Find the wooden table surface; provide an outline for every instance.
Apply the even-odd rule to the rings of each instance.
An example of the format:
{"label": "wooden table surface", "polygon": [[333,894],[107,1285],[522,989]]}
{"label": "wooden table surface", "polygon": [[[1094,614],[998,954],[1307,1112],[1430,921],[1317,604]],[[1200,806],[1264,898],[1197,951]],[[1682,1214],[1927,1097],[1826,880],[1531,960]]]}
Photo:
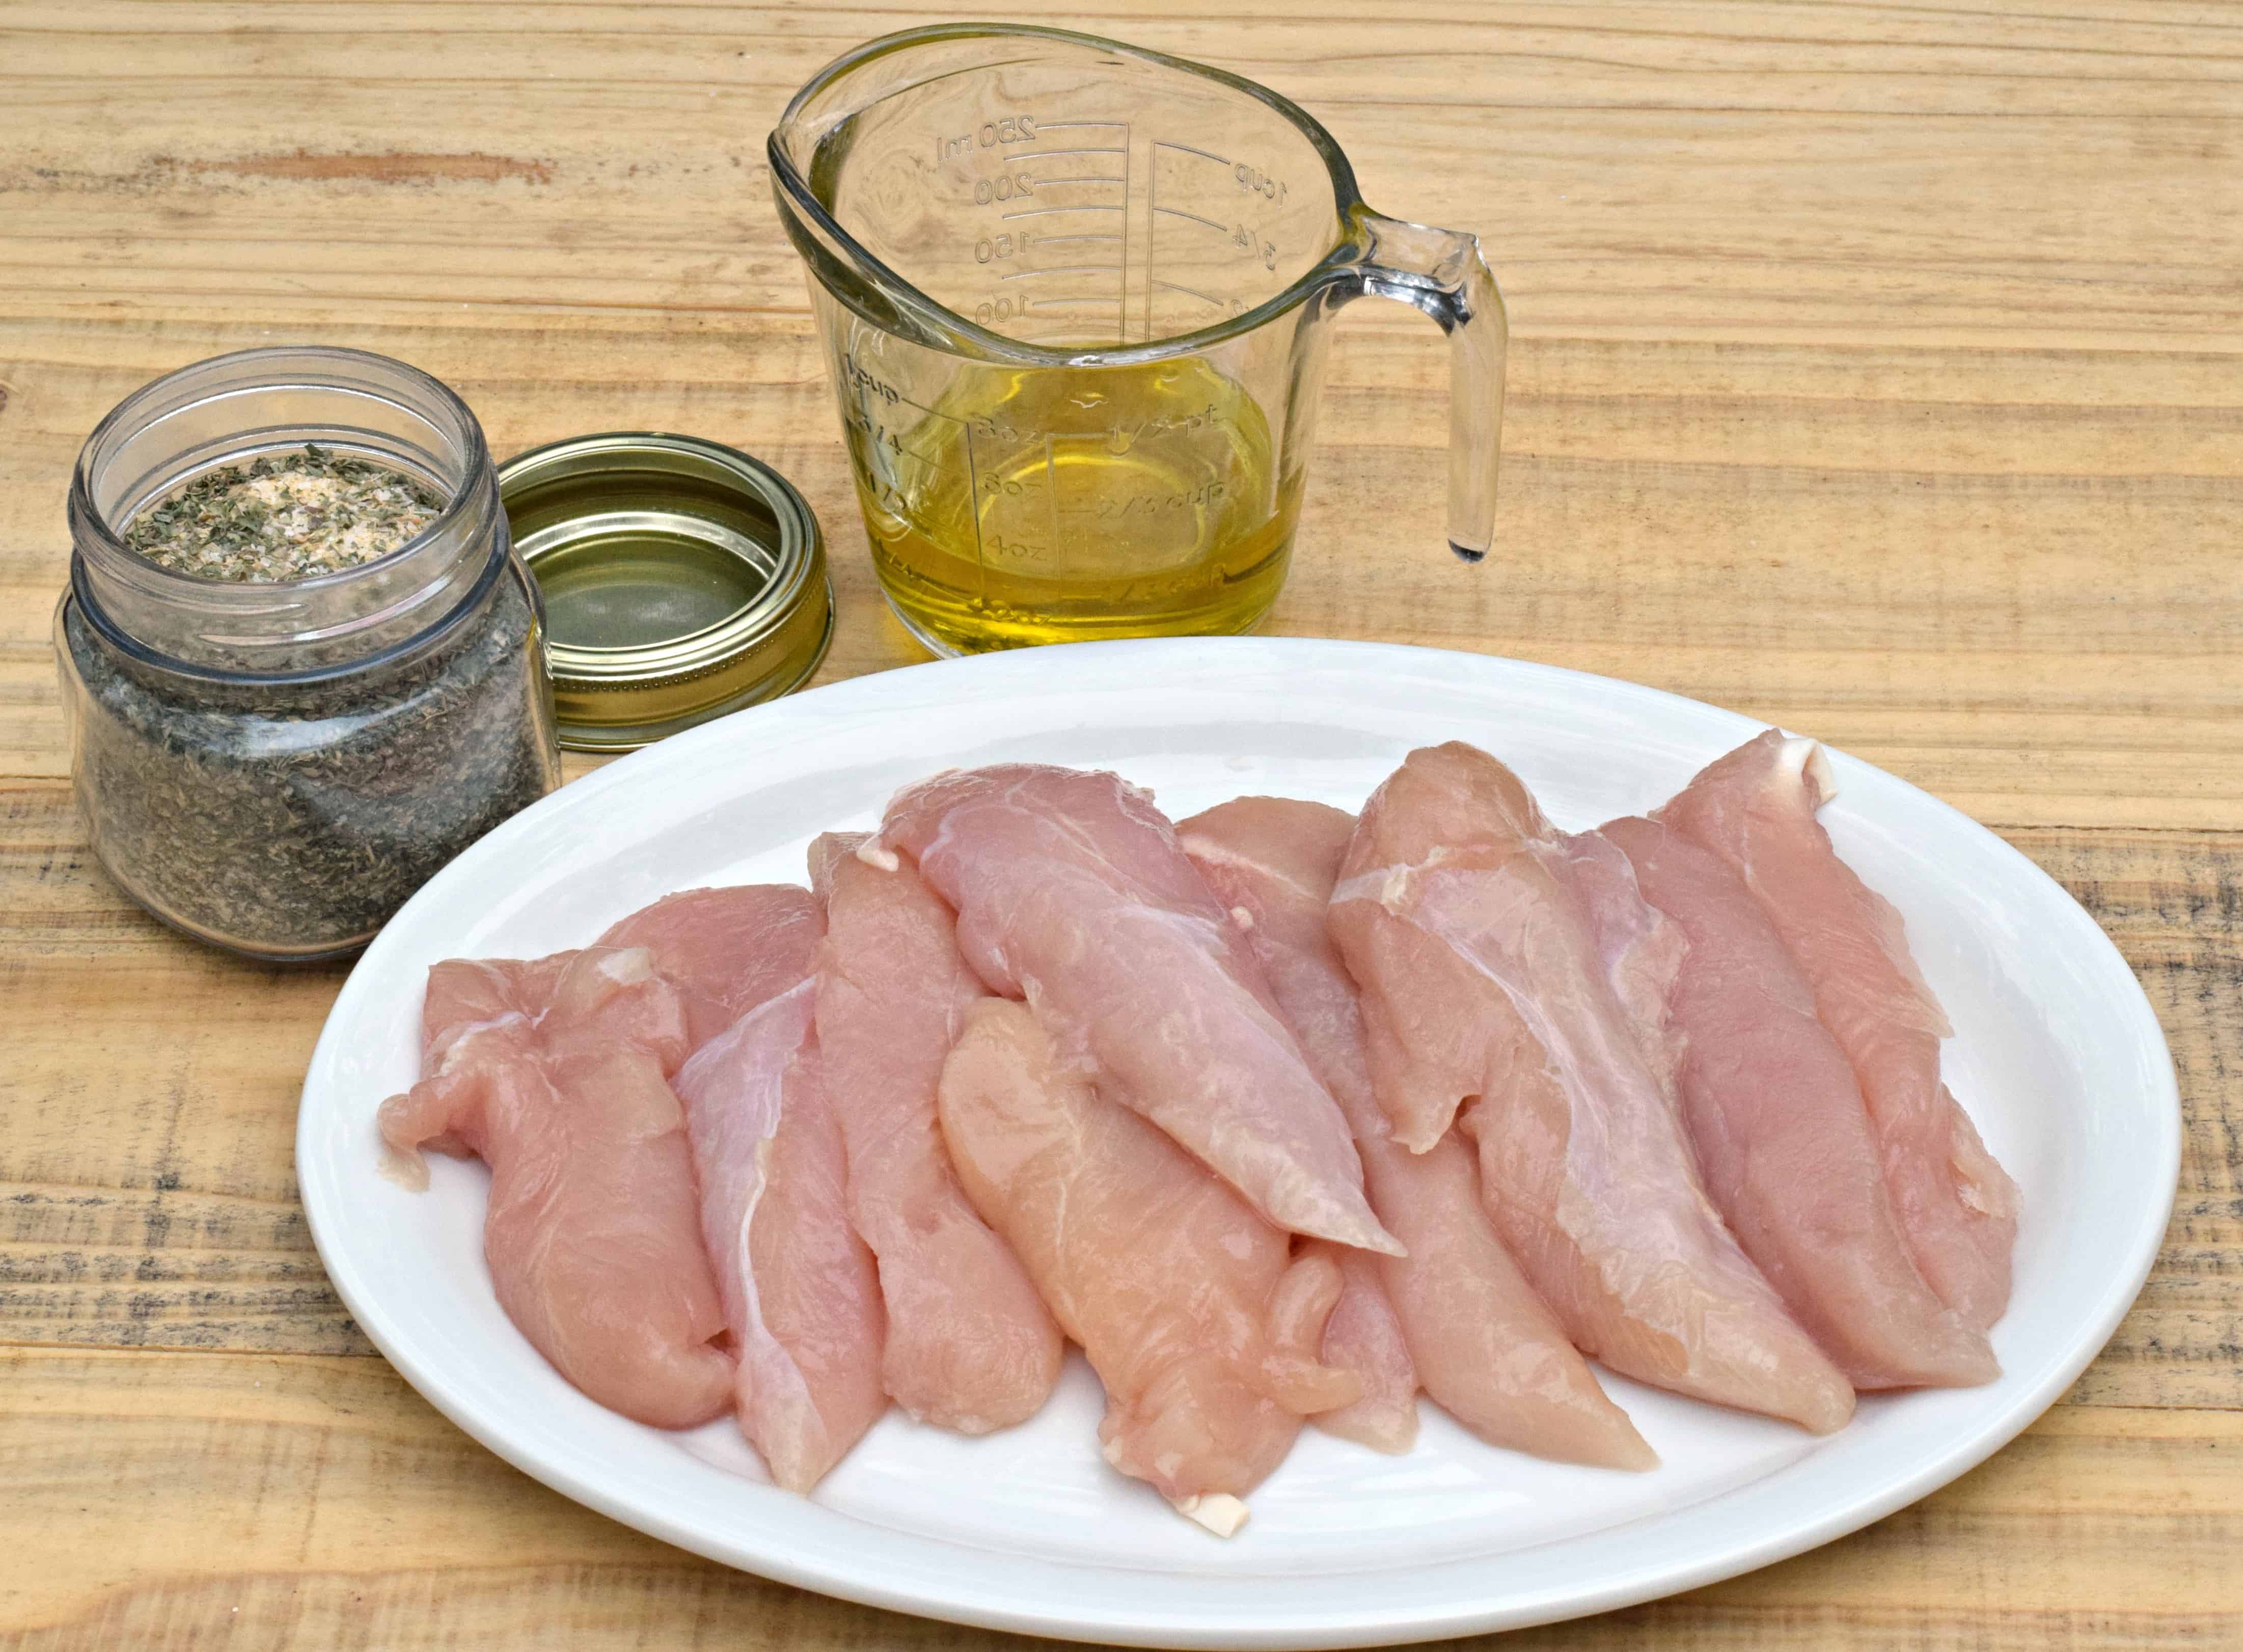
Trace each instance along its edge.
{"label": "wooden table surface", "polygon": [[[1412,312],[1366,301],[1340,324],[1297,570],[1270,630],[1392,639],[1526,657],[1641,680],[1810,731],[1930,789],[1999,831],[2086,902],[2134,964],[2173,1042],[2188,1117],[2179,1208],[2151,1284],[2106,1353],[2025,1437],[1951,1487],[1847,1541],[1723,1586],[1510,1640],[1512,1648],[2083,1649],[2243,1644],[2243,12],[2206,4],[1615,3],[1406,0],[1163,0],[1115,16],[992,0],[984,11],[1119,33],[1275,85],[1330,125],[1382,210],[1483,234],[1515,325],[1499,550],[1472,570],[1441,549],[1445,350]],[[797,266],[770,206],[761,143],[790,91],[852,43],[940,14],[867,3],[158,3],[0,0],[0,1640],[13,1648],[988,1647],[1027,1644],[837,1603],[706,1564],[605,1521],[515,1473],[443,1421],[376,1356],[327,1285],[298,1204],[290,1155],[296,1088],[342,971],[263,969],[191,946],[145,920],[92,866],[71,806],[46,630],[64,572],[64,489],[77,445],[106,408],[152,375],[218,352],[280,339],[360,345],[413,360],[461,389],[502,453],[589,428],[668,427],[741,443],[798,479],[829,529],[841,611],[825,681],[919,657],[874,592]]]}

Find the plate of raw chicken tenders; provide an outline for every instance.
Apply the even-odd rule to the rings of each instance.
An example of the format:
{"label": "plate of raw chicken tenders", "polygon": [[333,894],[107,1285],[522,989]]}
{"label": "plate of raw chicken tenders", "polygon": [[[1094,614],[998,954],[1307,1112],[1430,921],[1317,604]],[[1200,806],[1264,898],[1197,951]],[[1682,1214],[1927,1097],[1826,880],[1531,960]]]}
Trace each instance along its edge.
{"label": "plate of raw chicken tenders", "polygon": [[1485,657],[1297,639],[1097,644],[939,663],[844,683],[731,717],[603,768],[495,830],[435,878],[372,945],[337,1001],[306,1078],[298,1143],[302,1191],[328,1271],[360,1325],[418,1390],[489,1448],[572,1498],[688,1549],[808,1588],[964,1622],[1116,1642],[1237,1648],[1373,1645],[1544,1622],[1655,1597],[1790,1555],[1900,1508],[1984,1460],[2053,1402],[2105,1342],[2144,1280],[2171,1208],[2179,1102],[2161,1033],[2128,968],[2088,915],[2024,857],[1942,802],[1800,735],[1635,685]]}

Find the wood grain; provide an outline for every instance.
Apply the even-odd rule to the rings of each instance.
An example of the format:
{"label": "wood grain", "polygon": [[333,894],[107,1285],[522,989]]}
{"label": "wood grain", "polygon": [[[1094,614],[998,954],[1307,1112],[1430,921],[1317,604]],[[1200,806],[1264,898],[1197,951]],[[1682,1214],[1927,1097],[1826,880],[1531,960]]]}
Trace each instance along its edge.
{"label": "wood grain", "polygon": [[[11,1512],[11,1566],[0,1573],[0,1622],[19,1627],[16,1648],[77,1649],[204,1644],[402,1649],[496,1646],[885,1648],[1049,1646],[824,1601],[697,1561],[565,1501],[509,1467],[434,1414],[381,1361],[17,1350],[0,1355],[0,1499]],[[2051,1645],[2085,1649],[2219,1645],[2243,1626],[2243,1580],[2231,1562],[2243,1529],[2243,1418],[2230,1411],[2059,1410],[1987,1465],[1925,1501],[1842,1543],[1735,1581],[1626,1613],[1480,1643],[1539,1649],[1798,1645],[1861,1652],[1895,1646],[1962,1647],[1957,1624],[1995,1622]]]}
{"label": "wood grain", "polygon": [[[2081,899],[2125,951],[2170,1034],[2187,1112],[2181,1193],[2156,1273],[2108,1351],[2031,1433],[1954,1487],[1851,1539],[1764,1572],[1654,1606],[1504,1639],[1505,1649],[2121,1649],[2243,1642],[2235,1548],[2243,1536],[2243,18],[2184,0],[2109,0],[2066,12],[2017,4],[1695,3],[1139,0],[1126,19],[996,0],[984,13],[1104,29],[1244,72],[1300,99],[1331,127],[1379,208],[1485,235],[1515,328],[1498,554],[1466,570],[1441,549],[1445,354],[1432,329],[1398,306],[1356,305],[1339,325],[1295,574],[1269,629],[1487,651],[1632,678],[1807,729],[1919,783],[1999,828]],[[682,428],[748,446],[799,482],[830,536],[841,619],[825,680],[920,658],[873,589],[795,260],[776,230],[760,145],[791,89],[844,47],[939,15],[901,4],[15,2],[0,7],[0,988],[10,1015],[0,1113],[0,1643],[11,1647],[978,1647],[1021,1643],[832,1602],[694,1561],[558,1499],[458,1434],[372,1354],[318,1268],[290,1169],[295,1090],[341,971],[260,969],[190,946],[140,915],[92,867],[73,816],[46,630],[64,575],[63,500],[76,448],[103,412],[148,378],[206,354],[286,338],[358,345],[411,359],[461,388],[502,453],[589,428]]]}

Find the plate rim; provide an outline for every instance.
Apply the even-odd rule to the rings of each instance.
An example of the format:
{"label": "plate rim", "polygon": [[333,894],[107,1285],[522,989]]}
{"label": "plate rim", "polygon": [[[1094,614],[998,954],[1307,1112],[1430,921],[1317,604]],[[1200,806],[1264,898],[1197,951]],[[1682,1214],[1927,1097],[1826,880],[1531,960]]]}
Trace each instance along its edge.
{"label": "plate rim", "polygon": [[[1477,1606],[1377,1604],[1357,1611],[1319,1608],[1314,1620],[1213,1621],[1200,1612],[1158,1606],[1056,1618],[1047,1608],[893,1584],[799,1552],[743,1554],[739,1545],[644,1506],[539,1455],[453,1391],[443,1372],[399,1336],[328,1223],[347,1209],[347,1189],[329,1187],[314,1137],[320,1118],[313,1094],[347,1016],[400,931],[394,919],[354,964],[322,1027],[300,1095],[294,1154],[300,1196],[323,1269],[355,1322],[408,1384],[469,1437],[530,1477],[617,1522],[736,1569],[861,1604],[980,1628],[1069,1639],[1234,1649],[1317,1649],[1382,1645],[1544,1624],[1634,1605],[1755,1570],[1853,1533],[1950,1483],[2007,1446],[2060,1398],[2109,1341],[2152,1270],[2177,1196],[2183,1123],[2178,1079],[2163,1027],[2132,968],[2093,916],[2031,858],[1963,811],[1889,772],[1829,747],[1839,771],[1873,773],[1994,845],[2081,920],[2130,987],[2122,1010],[2156,1040],[2142,1109],[2154,1123],[2156,1193],[2137,1214],[2095,1305],[2041,1374],[1966,1441],[1802,1523],[1685,1560],[1627,1572],[1606,1585],[1523,1599],[1515,1588]],[[956,705],[980,698],[972,684],[1069,672],[1075,661],[1099,671],[1135,660],[1170,684],[1200,671],[1236,676],[1241,660],[1282,671],[1316,668],[1318,659],[1363,667],[1487,673],[1563,691],[1673,704],[1700,718],[1710,712],[1741,732],[1769,726],[1761,719],[1640,683],[1494,654],[1347,639],[1245,637],[1109,640],[925,662],[831,683],[688,730],[580,778],[498,826],[436,874],[404,908],[445,894],[545,815],[590,807],[610,790],[753,738],[751,730],[799,719],[806,705],[835,711],[926,688],[921,701]],[[1120,1569],[1007,1553],[1008,1567],[1065,1577],[1111,1579]],[[1550,1541],[1554,1545],[1591,1540],[1673,1516],[1673,1511]],[[1143,1573],[1175,1587],[1221,1585],[1221,1574]],[[801,1510],[861,1527],[854,1517],[791,1497]],[[885,1538],[934,1547],[940,1540],[882,1527]],[[1750,1488],[1751,1483],[1688,1507],[1701,1513]]]}

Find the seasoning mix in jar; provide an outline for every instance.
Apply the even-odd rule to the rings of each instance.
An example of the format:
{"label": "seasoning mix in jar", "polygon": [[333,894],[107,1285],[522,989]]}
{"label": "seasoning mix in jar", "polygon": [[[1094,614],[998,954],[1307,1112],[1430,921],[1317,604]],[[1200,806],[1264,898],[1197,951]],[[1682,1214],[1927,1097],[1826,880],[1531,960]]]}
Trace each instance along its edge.
{"label": "seasoning mix in jar", "polygon": [[560,783],[540,597],[515,554],[482,428],[456,394],[420,370],[369,353],[308,346],[243,351],[181,369],[130,396],[96,429],[81,455],[69,499],[72,578],[55,624],[76,790],[98,860],[118,884],[156,916],[198,938],[261,959],[311,961],[360,947],[419,886],[467,845]]}

